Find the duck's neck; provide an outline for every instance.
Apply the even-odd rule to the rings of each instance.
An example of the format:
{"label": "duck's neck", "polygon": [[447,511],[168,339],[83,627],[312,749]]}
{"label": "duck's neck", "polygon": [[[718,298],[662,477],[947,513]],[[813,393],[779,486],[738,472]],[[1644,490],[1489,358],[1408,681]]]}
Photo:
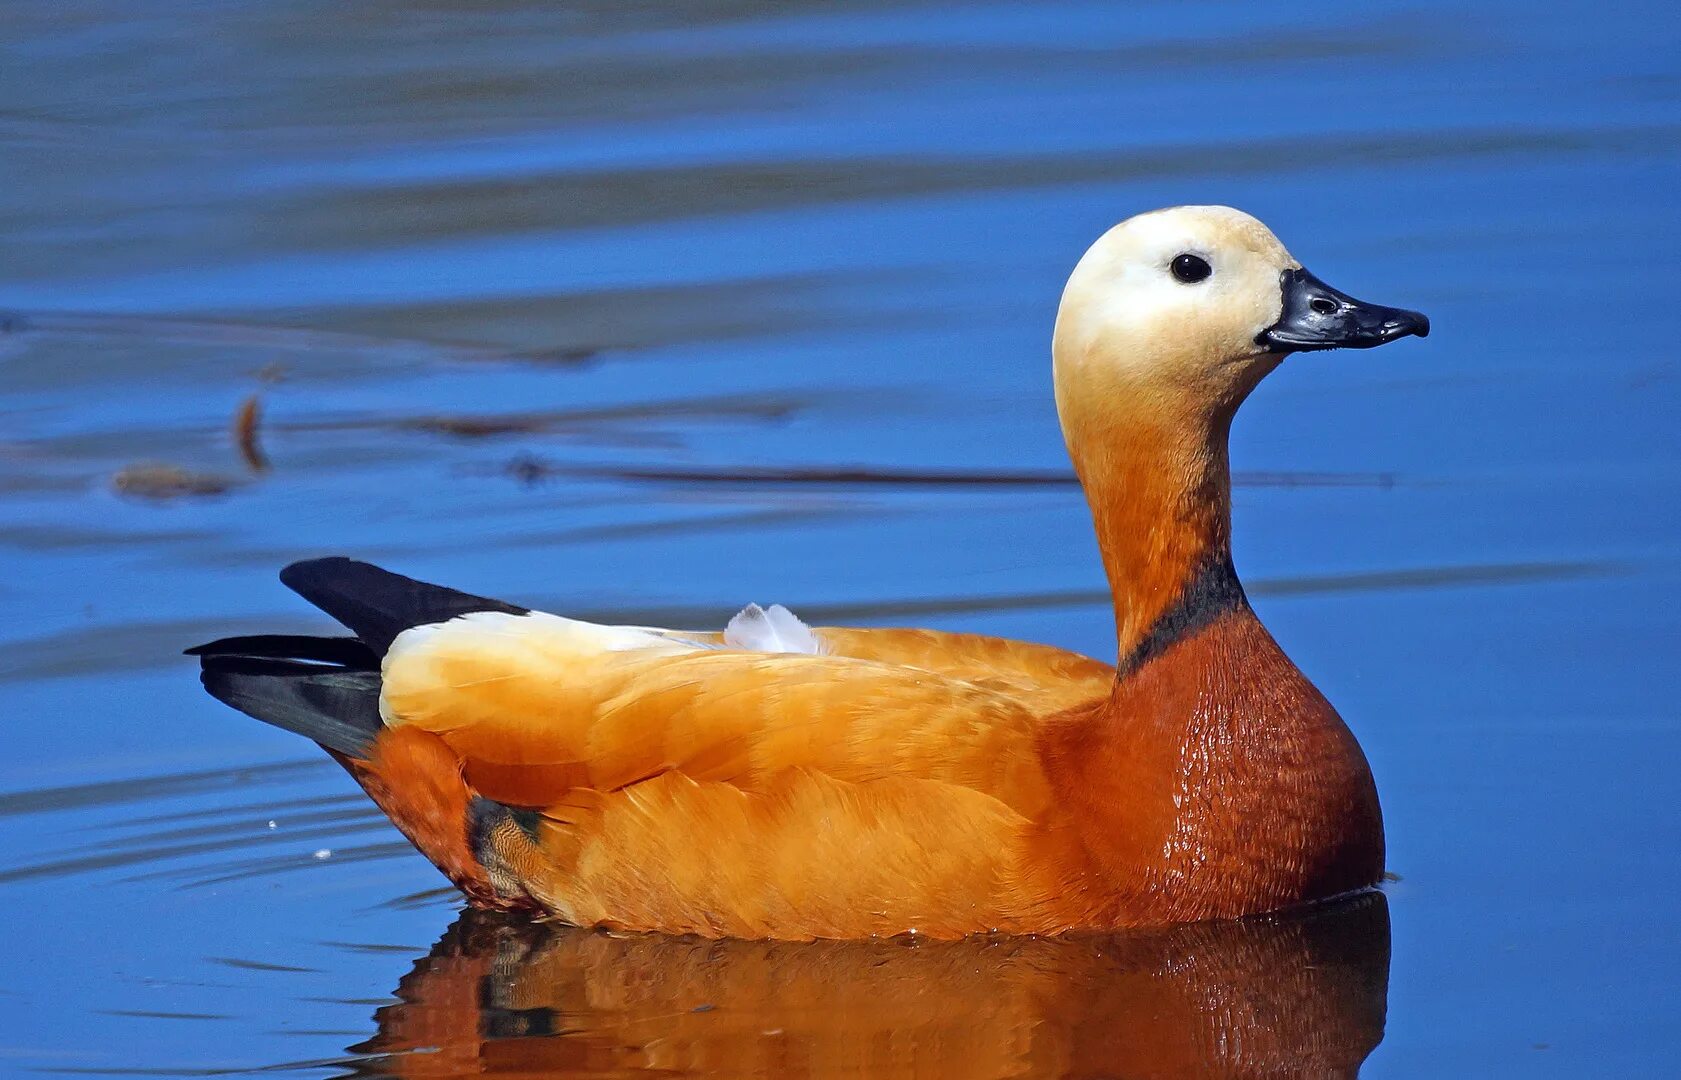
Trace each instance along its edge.
{"label": "duck's neck", "polygon": [[1090,503],[1114,600],[1120,663],[1112,694],[1048,729],[1043,752],[1069,815],[1079,871],[1057,889],[1095,888],[1098,903],[1114,903],[1112,921],[1144,924],[1233,917],[1364,887],[1376,881],[1384,866],[1381,815],[1365,756],[1334,709],[1291,662],[1251,612],[1231,566],[1227,436],[1235,406],[1203,412],[1171,408],[1171,395],[1109,394],[1105,411],[1068,402],[1062,410],[1072,454]]}
{"label": "duck's neck", "polygon": [[1173,642],[1226,612],[1246,604],[1231,564],[1231,500],[1227,442],[1234,406],[1210,408],[1145,399],[1146,408],[1065,416],[1071,455],[1091,507],[1102,557],[1114,602],[1119,669],[1125,675]]}

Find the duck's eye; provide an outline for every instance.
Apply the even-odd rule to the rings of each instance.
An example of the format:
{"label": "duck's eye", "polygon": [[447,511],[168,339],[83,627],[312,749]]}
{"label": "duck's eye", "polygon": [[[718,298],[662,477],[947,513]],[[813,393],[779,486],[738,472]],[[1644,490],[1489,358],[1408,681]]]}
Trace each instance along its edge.
{"label": "duck's eye", "polygon": [[1212,272],[1210,264],[1201,257],[1183,252],[1174,258],[1170,267],[1173,277],[1180,282],[1188,284],[1200,282],[1209,277]]}

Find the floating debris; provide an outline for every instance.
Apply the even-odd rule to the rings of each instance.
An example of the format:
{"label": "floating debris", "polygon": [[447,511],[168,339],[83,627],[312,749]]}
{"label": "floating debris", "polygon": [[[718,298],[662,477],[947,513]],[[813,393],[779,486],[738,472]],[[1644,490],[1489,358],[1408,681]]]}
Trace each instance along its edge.
{"label": "floating debris", "polygon": [[188,497],[207,497],[224,495],[237,485],[236,481],[223,475],[193,471],[165,463],[135,463],[120,470],[112,477],[112,486],[119,494],[139,498],[164,501]]}
{"label": "floating debris", "polygon": [[526,454],[517,456],[505,464],[505,473],[523,485],[529,487],[549,479],[561,471],[549,463],[533,455]]}
{"label": "floating debris", "polygon": [[254,392],[245,399],[235,411],[232,430],[241,458],[252,473],[260,474],[269,470],[269,461],[262,449],[259,440],[259,428],[261,420],[261,395]]}
{"label": "floating debris", "polygon": [[402,422],[400,426],[409,429],[466,438],[481,438],[512,434],[532,434],[549,430],[555,423],[551,417],[536,415],[511,415],[502,417],[478,416],[429,416]]}

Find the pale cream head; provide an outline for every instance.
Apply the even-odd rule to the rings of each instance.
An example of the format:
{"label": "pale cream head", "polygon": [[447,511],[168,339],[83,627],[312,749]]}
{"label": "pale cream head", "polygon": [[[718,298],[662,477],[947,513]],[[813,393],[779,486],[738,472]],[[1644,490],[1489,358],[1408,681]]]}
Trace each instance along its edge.
{"label": "pale cream head", "polygon": [[[1266,226],[1246,213],[1224,206],[1182,206],[1138,215],[1110,229],[1084,254],[1067,283],[1058,315],[1053,346],[1059,409],[1067,422],[1073,398],[1130,396],[1185,406],[1234,407],[1282,357],[1257,342],[1258,336],[1280,320],[1284,302],[1281,280],[1285,271],[1300,266]],[[1181,274],[1175,274],[1175,260],[1181,260]]]}
{"label": "pale cream head", "polygon": [[1123,662],[1204,570],[1230,564],[1229,428],[1237,407],[1261,379],[1291,352],[1371,348],[1409,336],[1427,336],[1430,322],[1422,313],[1360,301],[1326,284],[1303,268],[1264,225],[1249,215],[1222,206],[1184,206],[1138,215],[1111,229],[1088,250],[1071,275],[1060,306],[1053,343],[1057,405],[1068,450],[1088,498],[1116,605],[1117,636]]}

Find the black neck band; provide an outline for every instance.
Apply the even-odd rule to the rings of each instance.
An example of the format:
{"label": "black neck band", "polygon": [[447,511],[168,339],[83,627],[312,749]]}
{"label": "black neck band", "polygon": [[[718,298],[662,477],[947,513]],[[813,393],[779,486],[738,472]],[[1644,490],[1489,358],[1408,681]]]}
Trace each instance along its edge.
{"label": "black neck band", "polygon": [[1186,584],[1176,602],[1161,615],[1146,634],[1119,664],[1119,674],[1123,677],[1135,671],[1178,641],[1194,634],[1224,614],[1248,608],[1248,602],[1234,569],[1230,554],[1226,552],[1203,563]]}

